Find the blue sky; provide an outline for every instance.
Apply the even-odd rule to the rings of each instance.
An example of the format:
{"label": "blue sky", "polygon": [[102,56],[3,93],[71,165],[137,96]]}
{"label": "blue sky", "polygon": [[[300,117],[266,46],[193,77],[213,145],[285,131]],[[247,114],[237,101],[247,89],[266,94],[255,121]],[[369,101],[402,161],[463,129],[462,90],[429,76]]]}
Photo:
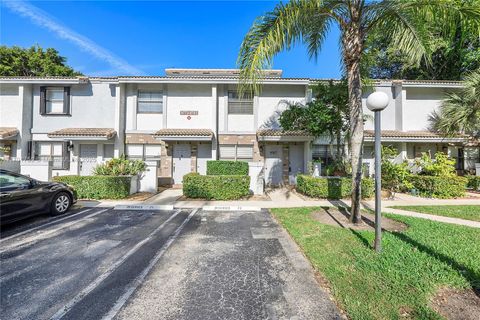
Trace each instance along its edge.
{"label": "blue sky", "polygon": [[[147,1],[143,2],[117,1],[29,1],[1,1],[0,12],[0,42],[4,45],[15,45],[27,47],[37,43],[43,47],[55,47],[67,60],[69,64],[86,75],[114,75],[131,74],[162,75],[165,68],[235,68],[236,59],[242,39],[256,17],[274,8],[276,2],[268,1],[171,1]],[[308,60],[305,48],[300,45],[290,51],[280,53],[274,60],[274,68],[283,69],[285,77],[307,77],[336,78],[340,76],[340,62],[338,44],[338,28],[332,28],[317,62]]]}

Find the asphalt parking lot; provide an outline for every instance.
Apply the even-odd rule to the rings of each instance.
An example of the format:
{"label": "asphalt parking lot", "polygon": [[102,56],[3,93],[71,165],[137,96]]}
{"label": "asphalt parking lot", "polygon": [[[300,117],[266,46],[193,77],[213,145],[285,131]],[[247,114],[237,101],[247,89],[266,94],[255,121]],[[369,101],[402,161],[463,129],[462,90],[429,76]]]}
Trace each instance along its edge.
{"label": "asphalt parking lot", "polygon": [[273,220],[267,211],[251,212],[239,212],[203,211],[198,209],[161,211],[155,210],[115,210],[110,207],[73,210],[69,215],[56,218],[40,218],[2,229],[0,248],[1,267],[0,274],[0,286],[1,292],[0,319],[335,319],[341,317],[329,296],[316,284],[311,267],[288,236]]}

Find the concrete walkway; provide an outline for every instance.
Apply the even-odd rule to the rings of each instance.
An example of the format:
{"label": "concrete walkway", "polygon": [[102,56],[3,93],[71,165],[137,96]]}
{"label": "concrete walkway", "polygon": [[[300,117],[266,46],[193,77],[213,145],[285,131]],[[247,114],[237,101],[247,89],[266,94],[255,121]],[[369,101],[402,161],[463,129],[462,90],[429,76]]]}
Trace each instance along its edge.
{"label": "concrete walkway", "polygon": [[[318,206],[350,206],[350,199],[338,200],[318,200],[305,198],[293,191],[286,189],[275,189],[266,193],[271,200],[248,200],[226,201],[194,200],[178,200],[182,195],[182,189],[168,189],[142,202],[126,201],[79,201],[79,204],[87,207],[104,206],[114,206],[118,204],[131,204],[172,205],[177,208],[202,208],[206,206],[225,207],[240,207],[275,208],[311,207]],[[382,200],[382,211],[401,215],[417,217],[431,220],[480,228],[479,222],[420,213],[390,208],[391,206],[434,205],[480,205],[480,195],[476,194],[468,194],[469,198],[459,199],[432,199],[416,197],[406,194],[397,194],[395,200]],[[374,200],[362,201],[362,206],[366,209],[374,209]]]}

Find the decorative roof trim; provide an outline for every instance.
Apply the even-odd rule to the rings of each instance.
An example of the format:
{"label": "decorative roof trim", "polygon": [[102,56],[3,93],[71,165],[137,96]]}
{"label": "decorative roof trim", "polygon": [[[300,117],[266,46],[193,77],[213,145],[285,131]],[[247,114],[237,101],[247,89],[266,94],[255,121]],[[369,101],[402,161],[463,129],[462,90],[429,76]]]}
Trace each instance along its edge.
{"label": "decorative roof trim", "polygon": [[97,140],[101,139],[102,140],[108,140],[112,138],[116,135],[116,131],[112,128],[63,128],[65,129],[57,130],[47,134],[48,138],[63,138],[73,140],[87,140],[92,139]]}
{"label": "decorative roof trim", "polygon": [[19,131],[17,128],[13,127],[0,127],[0,140],[5,140],[13,138],[17,136],[19,132]]}
{"label": "decorative roof trim", "polygon": [[157,139],[167,141],[208,141],[212,140],[214,134],[211,129],[160,129],[153,135]]}

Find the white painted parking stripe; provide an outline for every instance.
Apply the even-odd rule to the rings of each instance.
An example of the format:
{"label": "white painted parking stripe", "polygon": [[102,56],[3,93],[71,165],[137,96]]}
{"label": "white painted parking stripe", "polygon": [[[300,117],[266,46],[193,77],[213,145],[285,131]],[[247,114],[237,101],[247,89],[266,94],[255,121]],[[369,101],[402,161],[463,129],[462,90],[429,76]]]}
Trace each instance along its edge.
{"label": "white painted parking stripe", "polygon": [[177,210],[164,222],[150,233],[146,238],[139,242],[109,268],[105,272],[100,275],[92,282],[85,288],[73,298],[64,306],[57,311],[50,319],[52,320],[56,320],[60,319],[69,312],[72,308],[97,287],[110,275],[122,264],[131,256],[141,248],[144,244],[152,239],[155,234],[163,228],[174,218],[181,212],[181,210]]}
{"label": "white painted parking stripe", "polygon": [[174,209],[173,205],[117,205],[113,208],[116,210],[165,210],[169,211]]}
{"label": "white painted parking stripe", "polygon": [[67,219],[81,214],[93,210],[91,209],[87,209],[82,211],[81,211],[64,217],[60,219],[55,219],[45,224],[29,229],[24,231],[5,238],[0,239],[0,243],[9,239],[11,239],[39,229],[53,224]]}
{"label": "white painted parking stripe", "polygon": [[132,283],[127,289],[124,293],[117,301],[107,314],[101,320],[110,320],[114,318],[118,313],[123,306],[134,292],[143,282],[151,270],[156,264],[168,249],[171,245],[177,238],[184,227],[196,213],[200,209],[194,209],[190,214],[176,230],[169,238],[167,241],[150,261],[147,267],[134,279]]}
{"label": "white painted parking stripe", "polygon": [[259,207],[247,206],[204,206],[202,209],[205,211],[248,211],[253,212],[251,211],[257,212],[261,211],[261,208]]}
{"label": "white painted parking stripe", "polygon": [[[35,240],[39,240],[44,238],[44,237],[66,228],[70,227],[80,222],[84,222],[86,219],[91,218],[104,212],[111,208],[107,208],[102,210],[92,213],[80,219],[61,225],[57,228],[48,231],[42,232],[44,230],[40,230],[41,235],[35,235]],[[0,253],[7,251],[13,247],[18,247],[34,240],[27,238],[16,242],[9,246],[3,247],[0,251]],[[51,223],[39,227],[51,225],[53,222],[57,222],[62,220],[56,220]],[[88,209],[82,212],[90,211],[92,209]],[[35,228],[31,230],[38,229],[39,228]],[[19,235],[14,235],[17,236]]]}

